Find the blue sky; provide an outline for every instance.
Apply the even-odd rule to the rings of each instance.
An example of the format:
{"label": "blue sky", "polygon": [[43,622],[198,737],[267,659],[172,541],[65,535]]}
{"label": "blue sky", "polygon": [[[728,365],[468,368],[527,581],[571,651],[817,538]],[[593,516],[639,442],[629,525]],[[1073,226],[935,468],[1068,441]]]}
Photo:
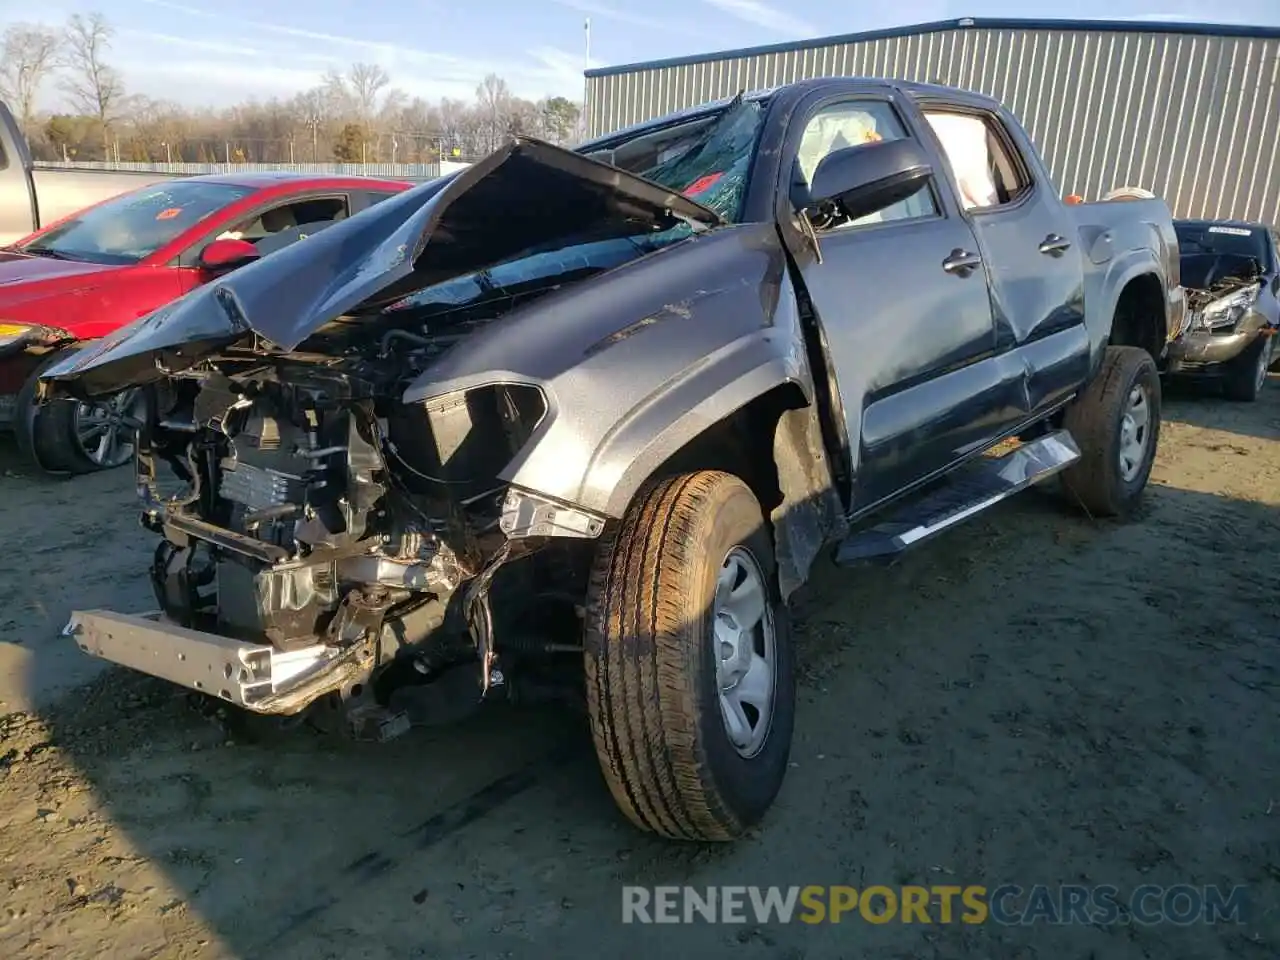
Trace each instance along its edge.
{"label": "blue sky", "polygon": [[[1026,16],[1033,7],[1024,0],[900,0],[884,6],[863,0],[506,0],[77,0],[0,0],[0,26],[19,20],[59,23],[68,13],[101,10],[118,30],[110,61],[124,72],[129,91],[193,104],[224,105],[250,97],[287,96],[316,83],[323,71],[359,60],[381,63],[396,85],[413,95],[470,99],[479,79],[490,70],[504,76],[517,94],[534,99],[544,95],[581,96],[584,58],[584,18],[591,17],[591,66],[608,65],[966,16]],[[1213,4],[1183,0],[1079,0],[1053,10],[1068,17],[1172,19],[1280,25],[1280,0],[1222,0]],[[58,93],[49,85],[44,105],[55,105]]]}

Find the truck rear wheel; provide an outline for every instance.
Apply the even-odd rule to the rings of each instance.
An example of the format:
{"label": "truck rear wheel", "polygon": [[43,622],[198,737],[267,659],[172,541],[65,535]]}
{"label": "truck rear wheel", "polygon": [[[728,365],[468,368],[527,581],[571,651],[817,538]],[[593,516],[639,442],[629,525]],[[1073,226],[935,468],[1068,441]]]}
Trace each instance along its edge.
{"label": "truck rear wheel", "polygon": [[795,710],[793,655],[785,609],[777,599],[771,537],[757,499],[740,479],[724,472],[701,471],[664,480],[637,498],[618,528],[601,546],[591,577],[585,647],[585,669],[589,714],[597,755],[615,801],[635,825],[673,839],[724,841],[734,839],[761,819],[779,792],[787,767]]}
{"label": "truck rear wheel", "polygon": [[1063,472],[1063,483],[1069,495],[1094,516],[1126,517],[1137,505],[1147,484],[1158,444],[1161,413],[1161,389],[1156,365],[1148,352],[1136,347],[1107,347],[1098,373],[1066,412],[1064,424],[1080,447],[1081,459]]}

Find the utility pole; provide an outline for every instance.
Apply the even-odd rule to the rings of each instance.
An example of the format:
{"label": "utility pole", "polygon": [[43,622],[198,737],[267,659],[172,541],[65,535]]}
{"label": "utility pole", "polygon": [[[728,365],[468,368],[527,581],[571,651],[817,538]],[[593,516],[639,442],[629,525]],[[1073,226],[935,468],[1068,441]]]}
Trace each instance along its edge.
{"label": "utility pole", "polygon": [[586,73],[590,69],[591,25],[590,17],[586,17],[584,23],[584,64],[583,95],[580,113],[580,140],[586,140],[588,130],[586,113],[587,107],[588,80]]}

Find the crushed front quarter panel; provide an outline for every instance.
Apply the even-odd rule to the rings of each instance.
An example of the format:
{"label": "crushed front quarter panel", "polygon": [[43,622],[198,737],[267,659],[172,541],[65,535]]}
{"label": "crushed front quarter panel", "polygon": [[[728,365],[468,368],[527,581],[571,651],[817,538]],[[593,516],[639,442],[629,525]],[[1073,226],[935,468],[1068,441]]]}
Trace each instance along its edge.
{"label": "crushed front quarter panel", "polygon": [[403,400],[411,404],[499,382],[536,385],[546,396],[548,411],[529,442],[501,476],[503,480],[594,513],[618,518],[650,472],[708,427],[775,387],[790,383],[807,399],[813,395],[796,304],[780,242],[772,223],[727,226],[693,236],[588,281],[562,288],[469,335],[407,387]]}

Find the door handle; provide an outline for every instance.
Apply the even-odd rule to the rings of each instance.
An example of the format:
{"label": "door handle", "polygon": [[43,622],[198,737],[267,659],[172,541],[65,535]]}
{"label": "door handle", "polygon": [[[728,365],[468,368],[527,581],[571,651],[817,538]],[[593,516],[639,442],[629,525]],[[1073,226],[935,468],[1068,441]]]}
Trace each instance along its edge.
{"label": "door handle", "polygon": [[1060,235],[1051,232],[1041,243],[1038,249],[1043,254],[1054,256],[1058,256],[1071,246],[1071,242]]}
{"label": "door handle", "polygon": [[967,277],[982,263],[981,255],[967,251],[957,247],[942,263],[942,268],[947,272],[962,277]]}

